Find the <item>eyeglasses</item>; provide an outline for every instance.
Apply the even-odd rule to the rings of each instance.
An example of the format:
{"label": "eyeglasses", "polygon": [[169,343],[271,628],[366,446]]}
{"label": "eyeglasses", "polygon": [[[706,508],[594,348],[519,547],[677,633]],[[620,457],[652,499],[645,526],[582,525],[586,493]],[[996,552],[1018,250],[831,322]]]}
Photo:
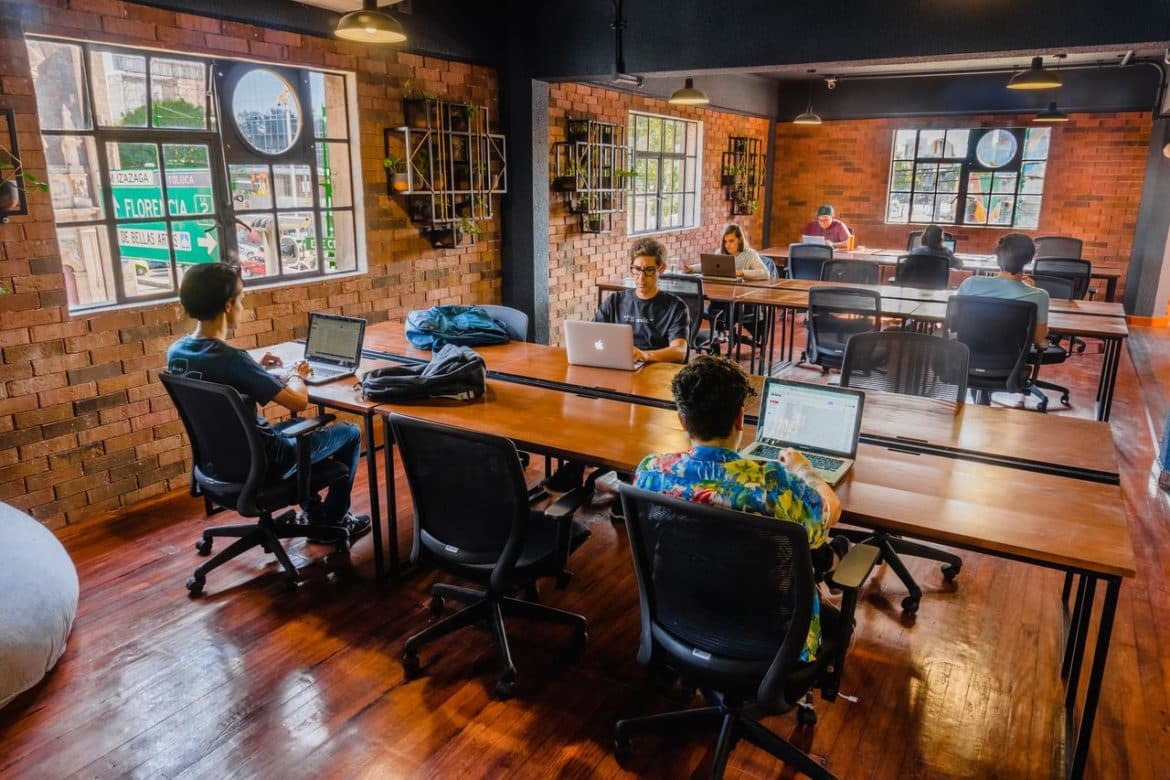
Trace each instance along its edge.
{"label": "eyeglasses", "polygon": [[637,274],[640,273],[646,276],[655,276],[659,270],[657,266],[640,266],[632,265],[630,268],[631,273]]}

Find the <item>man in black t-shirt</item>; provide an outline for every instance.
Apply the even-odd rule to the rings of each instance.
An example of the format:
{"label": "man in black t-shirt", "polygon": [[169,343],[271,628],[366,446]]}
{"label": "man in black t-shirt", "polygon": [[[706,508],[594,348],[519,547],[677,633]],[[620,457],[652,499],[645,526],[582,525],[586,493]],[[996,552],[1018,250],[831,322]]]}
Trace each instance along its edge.
{"label": "man in black t-shirt", "polygon": [[[175,341],[168,350],[167,362],[170,373],[231,386],[251,405],[275,403],[293,412],[300,412],[310,404],[304,379],[312,372],[307,363],[301,361],[283,371],[279,379],[264,368],[283,368],[279,357],[267,353],[259,364],[248,352],[226,343],[228,332],[236,328],[242,317],[245,291],[236,268],[222,263],[195,265],[185,273],[180,290],[180,301],[188,315],[197,321],[194,332]],[[314,505],[313,522],[345,527],[352,541],[371,529],[371,518],[350,513],[350,495],[360,458],[361,431],[351,423],[339,423],[319,428],[309,434],[311,464],[330,459],[346,465],[347,472],[330,483],[325,501]],[[264,442],[270,476],[292,477],[297,468],[296,445],[293,439],[282,434],[282,428],[299,421],[293,420],[273,426],[258,413],[256,421]]]}
{"label": "man in black t-shirt", "polygon": [[594,321],[629,324],[633,328],[634,356],[636,361],[684,363],[686,359],[687,338],[689,331],[689,313],[683,301],[674,295],[659,290],[658,283],[659,274],[666,270],[665,251],[659,242],[648,238],[637,241],[631,251],[631,269],[635,278],[635,289],[615,292],[604,301],[594,316]]}

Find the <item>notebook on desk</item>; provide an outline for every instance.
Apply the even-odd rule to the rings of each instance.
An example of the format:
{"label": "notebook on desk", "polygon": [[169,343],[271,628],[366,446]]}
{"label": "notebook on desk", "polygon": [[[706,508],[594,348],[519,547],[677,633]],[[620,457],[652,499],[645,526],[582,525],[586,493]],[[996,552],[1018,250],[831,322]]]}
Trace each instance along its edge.
{"label": "notebook on desk", "polygon": [[566,320],[563,326],[564,340],[569,365],[586,366],[632,371],[642,367],[643,361],[634,361],[633,350],[633,329],[629,324]]}
{"label": "notebook on desk", "polygon": [[755,441],[740,453],[746,457],[763,460],[778,460],[781,451],[789,446],[806,456],[822,478],[831,485],[837,484],[850,469],[856,456],[864,399],[863,392],[835,386],[817,385],[770,378],[765,383]]}

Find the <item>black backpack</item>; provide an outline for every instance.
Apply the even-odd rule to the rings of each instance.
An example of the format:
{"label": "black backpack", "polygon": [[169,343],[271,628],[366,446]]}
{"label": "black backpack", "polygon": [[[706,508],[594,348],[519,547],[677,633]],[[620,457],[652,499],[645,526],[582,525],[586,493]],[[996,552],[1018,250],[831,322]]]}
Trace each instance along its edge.
{"label": "black backpack", "polygon": [[371,370],[362,376],[362,394],[365,399],[380,402],[404,402],[437,398],[448,398],[467,401],[481,397],[485,393],[486,369],[484,358],[468,347],[449,344],[440,349],[428,364],[413,366],[396,366]]}

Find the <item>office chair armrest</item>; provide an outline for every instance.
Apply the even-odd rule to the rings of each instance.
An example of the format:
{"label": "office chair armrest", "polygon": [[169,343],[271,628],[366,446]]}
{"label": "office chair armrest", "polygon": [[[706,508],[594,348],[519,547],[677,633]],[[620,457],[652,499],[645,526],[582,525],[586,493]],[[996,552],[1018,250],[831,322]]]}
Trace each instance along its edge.
{"label": "office chair armrest", "polygon": [[848,554],[840,562],[831,575],[830,579],[833,586],[848,590],[858,590],[875,566],[880,555],[879,548],[865,544],[857,544],[852,546]]}
{"label": "office chair armrest", "polygon": [[307,418],[280,430],[280,434],[289,437],[297,438],[333,422],[337,418],[332,414],[323,414],[312,418]]}
{"label": "office chair armrest", "polygon": [[545,519],[557,522],[556,546],[561,566],[566,564],[571,553],[572,539],[572,518],[578,508],[588,501],[593,493],[590,487],[582,486],[567,493],[544,510]]}

